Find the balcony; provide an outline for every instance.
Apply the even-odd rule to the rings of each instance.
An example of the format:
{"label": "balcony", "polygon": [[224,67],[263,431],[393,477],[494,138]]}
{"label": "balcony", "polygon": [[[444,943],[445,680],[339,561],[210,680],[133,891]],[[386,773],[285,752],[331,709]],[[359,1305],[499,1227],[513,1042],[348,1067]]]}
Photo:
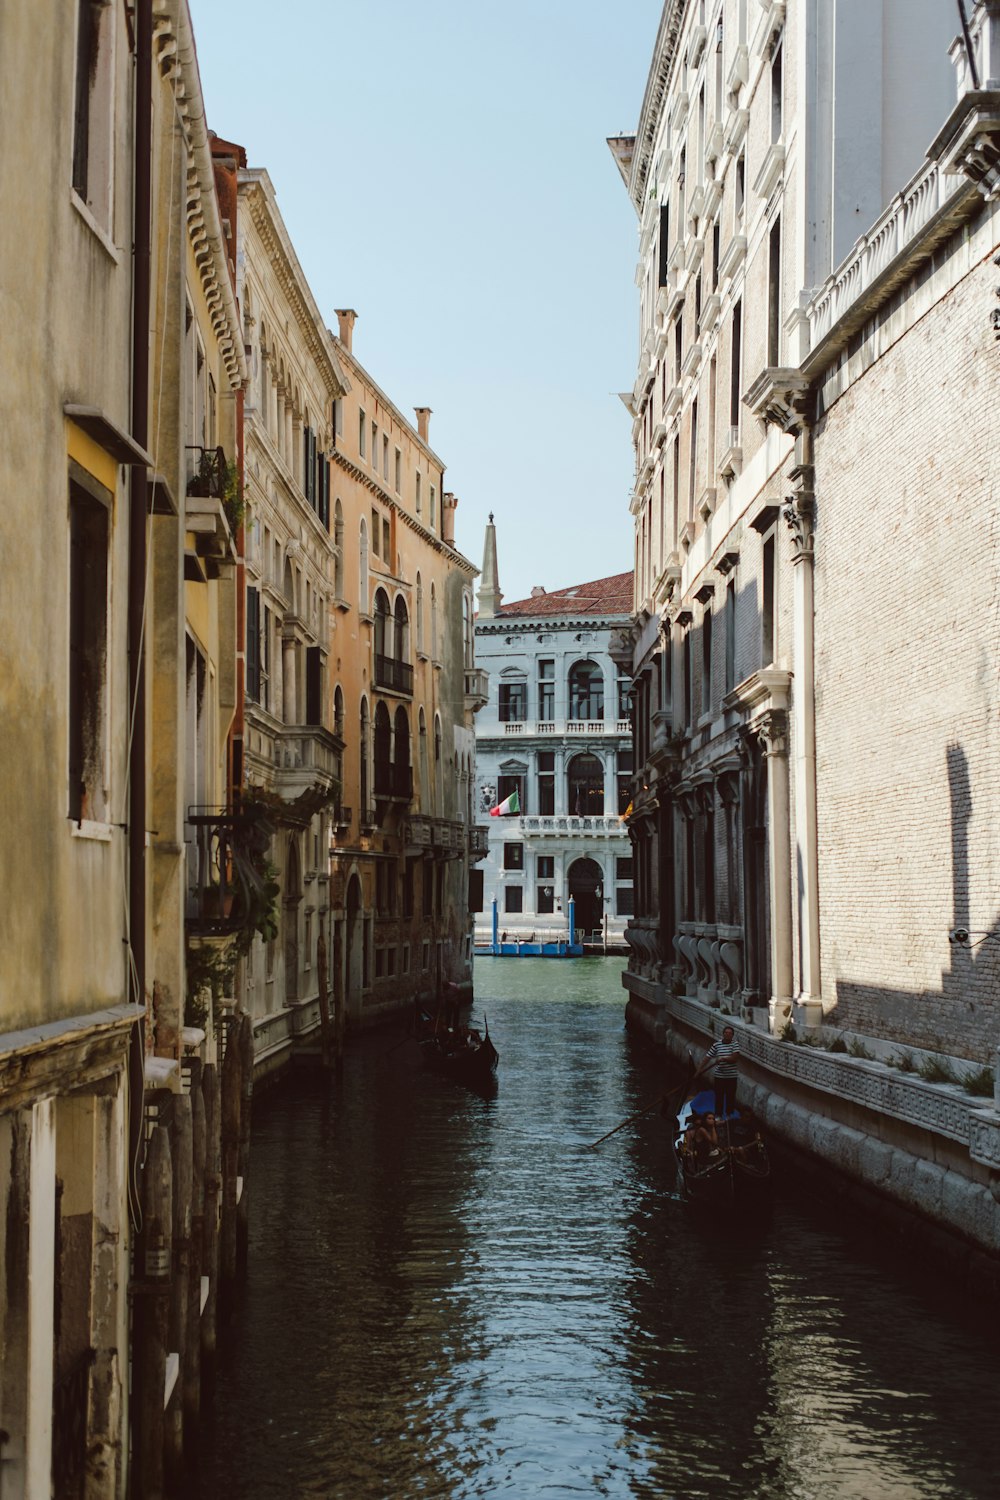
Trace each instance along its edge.
{"label": "balcony", "polygon": [[525,815],[520,819],[522,834],[544,837],[618,838],[624,840],[628,837],[625,824],[621,817],[604,815],[576,816],[572,815],[534,816]]}
{"label": "balcony", "polygon": [[274,734],[272,742],[273,764],[273,787],[290,802],[316,786],[330,788],[340,781],[342,742],[327,729],[320,725],[283,726]]}
{"label": "balcony", "polygon": [[374,680],[376,688],[384,689],[407,696],[413,696],[413,666],[409,663],[376,653],[374,665]]}
{"label": "balcony", "polygon": [[739,426],[728,428],[724,449],[720,459],[718,473],[725,479],[731,479],[740,473],[742,466],[742,451]]}
{"label": "balcony", "polygon": [[352,811],[351,807],[338,803],[334,805],[332,821],[336,832],[342,837],[348,832],[352,821]]}
{"label": "balcony", "polygon": [[374,768],[374,789],[376,802],[388,801],[409,804],[413,796],[413,775],[412,766],[376,760]]}
{"label": "balcony", "polygon": [[465,824],[457,821],[434,818],[429,815],[419,814],[411,817],[403,824],[402,836],[407,854],[436,853],[450,858],[464,854],[467,850],[470,833]]}
{"label": "balcony", "polygon": [[486,672],[478,668],[466,668],[464,675],[464,694],[466,702],[465,706],[473,712],[477,711],[485,705],[488,700],[489,692],[489,680]]}
{"label": "balcony", "polygon": [[477,863],[488,856],[489,849],[489,829],[484,826],[471,826],[468,830],[468,849],[470,862]]}
{"label": "balcony", "polygon": [[553,719],[504,723],[501,727],[504,737],[515,735],[522,737],[542,737],[547,738],[585,736],[589,738],[628,735],[632,733],[630,719],[586,720],[585,719]]}
{"label": "balcony", "polygon": [[235,466],[230,465],[222,448],[189,447],[188,451],[192,471],[187,483],[185,507],[185,531],[194,537],[194,553],[185,558],[185,577],[192,581],[216,580],[224,568],[235,565],[236,557],[233,538],[242,518],[238,497]]}

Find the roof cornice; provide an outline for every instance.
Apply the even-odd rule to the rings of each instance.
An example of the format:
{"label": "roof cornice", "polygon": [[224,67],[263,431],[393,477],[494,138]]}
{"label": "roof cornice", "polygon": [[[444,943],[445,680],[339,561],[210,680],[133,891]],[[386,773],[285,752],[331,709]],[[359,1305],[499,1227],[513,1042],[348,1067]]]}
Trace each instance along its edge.
{"label": "roof cornice", "polygon": [[677,56],[684,13],[688,0],[665,0],[658,30],[635,138],[629,186],[629,193],[638,214],[642,215],[652,153]]}
{"label": "roof cornice", "polygon": [[399,504],[398,500],[371,474],[348,458],[339,449],[334,449],[328,456],[338,468],[369,491],[382,503],[395,511],[398,517],[426,544],[449,559],[471,578],[478,577],[479,571],[475,565],[454,547],[437,536]]}
{"label": "roof cornice", "polygon": [[294,314],[301,334],[320,371],[330,396],[337,397],[351,389],[334,348],[334,341],[318,308],[279,211],[273,186],[265,168],[240,169],[238,176],[240,201],[248,210],[250,219],[260,238],[283,294]]}

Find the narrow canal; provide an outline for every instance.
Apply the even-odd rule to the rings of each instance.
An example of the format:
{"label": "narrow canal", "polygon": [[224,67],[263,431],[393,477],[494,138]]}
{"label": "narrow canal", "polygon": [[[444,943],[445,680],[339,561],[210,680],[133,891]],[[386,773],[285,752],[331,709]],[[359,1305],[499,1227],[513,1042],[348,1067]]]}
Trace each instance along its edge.
{"label": "narrow canal", "polygon": [[707,1497],[856,1500],[996,1495],[995,1435],[1000,1424],[1000,1358],[990,1323],[902,1278],[868,1249],[860,1226],[832,1226],[785,1187],[768,1222],[746,1238],[698,1223],[673,1195],[669,1142],[656,1114],[591,1151],[586,1145],[648,1100],[660,1084],[659,1059],[624,1033],[620,960],[477,960],[477,1015],[485,1013],[501,1054],[499,1092],[487,1102],[420,1070],[416,1047],[380,1033],[352,1045],[340,1081],[328,1089],[297,1078],[266,1096],[255,1115],[250,1252],[245,1298],[222,1357],[201,1495],[226,1500],[307,1497],[396,1500],[424,1497]]}

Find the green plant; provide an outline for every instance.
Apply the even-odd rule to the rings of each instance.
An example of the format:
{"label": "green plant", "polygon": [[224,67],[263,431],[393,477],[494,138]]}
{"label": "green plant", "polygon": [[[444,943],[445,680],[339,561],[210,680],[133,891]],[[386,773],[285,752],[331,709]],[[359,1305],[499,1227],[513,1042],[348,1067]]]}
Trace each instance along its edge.
{"label": "green plant", "polygon": [[798,1035],[793,1021],[790,1019],[785,1022],[780,1032],[780,1039],[793,1044],[798,1042]]}
{"label": "green plant", "polygon": [[237,465],[234,461],[228,461],[226,466],[223,478],[223,505],[231,532],[235,535],[242,525],[245,517],[245,499]]}
{"label": "green plant", "polygon": [[205,996],[210,995],[212,1012],[216,1014],[220,1000],[232,991],[236,955],[230,950],[220,950],[217,946],[208,944],[193,944],[188,947],[186,957],[186,994],[184,1012],[185,1026],[206,1027],[209,1013],[209,1003]]}
{"label": "green plant", "polygon": [[911,1052],[905,1050],[901,1050],[893,1064],[901,1071],[905,1073],[911,1073],[916,1071],[914,1060]]}
{"label": "green plant", "polygon": [[859,1037],[852,1037],[848,1045],[847,1050],[852,1057],[865,1060],[874,1060],[875,1055],[865,1044]]}
{"label": "green plant", "polygon": [[994,1090],[994,1077],[993,1070],[988,1066],[984,1066],[976,1071],[965,1075],[961,1083],[968,1093],[981,1097],[992,1097]]}
{"label": "green plant", "polygon": [[924,1081],[932,1083],[955,1083],[959,1081],[958,1077],[952,1064],[947,1058],[936,1056],[929,1056],[921,1061],[917,1068],[917,1072]]}

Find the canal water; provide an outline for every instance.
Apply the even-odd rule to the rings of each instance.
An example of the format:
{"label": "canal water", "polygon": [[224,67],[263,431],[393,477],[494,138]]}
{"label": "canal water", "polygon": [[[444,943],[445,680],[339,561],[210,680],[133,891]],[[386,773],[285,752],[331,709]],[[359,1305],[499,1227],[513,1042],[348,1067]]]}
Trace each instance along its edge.
{"label": "canal water", "polygon": [[248,1277],[240,1313],[224,1343],[201,1492],[205,1500],[322,1497],[362,1500],[567,1497],[882,1500],[996,1496],[1000,1385],[995,1321],[895,1272],[859,1225],[832,1224],[785,1183],[766,1222],[744,1235],[696,1221],[674,1195],[668,1136],[656,1113],[591,1150],[587,1145],[657,1094],[662,1060],[623,1030],[622,960],[487,959],[476,961],[477,1016],[485,1015],[501,1056],[498,1093],[486,1101],[420,1070],[416,1045],[384,1032],[351,1045],[341,1078],[329,1087],[297,1076],[264,1098],[255,1112]]}

